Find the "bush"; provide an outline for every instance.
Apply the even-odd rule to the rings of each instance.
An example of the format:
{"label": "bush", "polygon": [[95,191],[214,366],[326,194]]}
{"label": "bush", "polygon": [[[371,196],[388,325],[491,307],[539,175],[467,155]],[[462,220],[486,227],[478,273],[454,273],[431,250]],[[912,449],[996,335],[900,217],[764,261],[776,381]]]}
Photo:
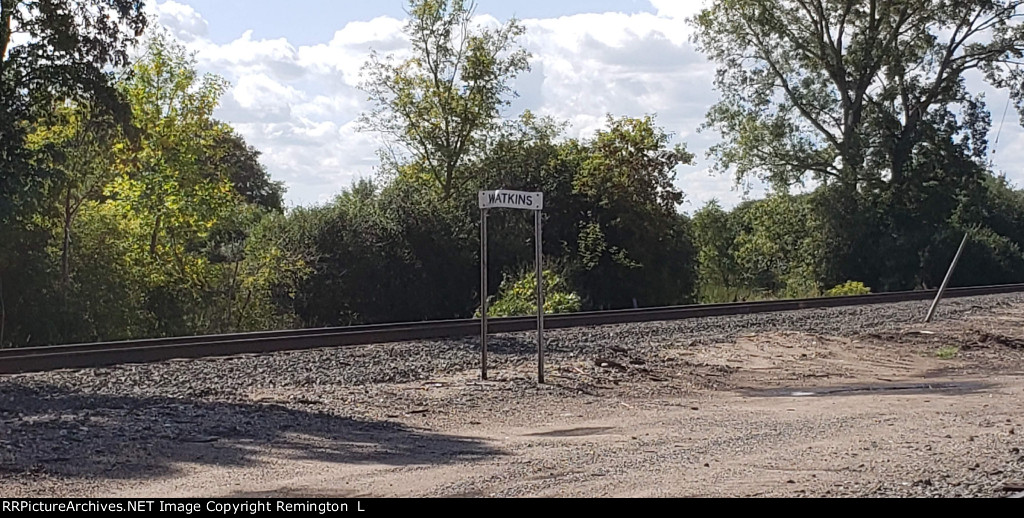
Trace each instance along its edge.
{"label": "bush", "polygon": [[[536,296],[536,274],[531,272],[521,276],[517,279],[507,277],[502,283],[496,300],[490,305],[488,315],[494,317],[529,316],[537,313]],[[575,293],[571,292],[563,278],[549,270],[544,272],[545,292],[544,310],[545,314],[562,314],[579,312],[581,308],[581,298]],[[480,317],[480,311],[478,307],[476,317]]]}
{"label": "bush", "polygon": [[850,281],[848,282],[837,286],[828,291],[826,294],[829,297],[856,296],[872,294],[872,290],[861,282]]}

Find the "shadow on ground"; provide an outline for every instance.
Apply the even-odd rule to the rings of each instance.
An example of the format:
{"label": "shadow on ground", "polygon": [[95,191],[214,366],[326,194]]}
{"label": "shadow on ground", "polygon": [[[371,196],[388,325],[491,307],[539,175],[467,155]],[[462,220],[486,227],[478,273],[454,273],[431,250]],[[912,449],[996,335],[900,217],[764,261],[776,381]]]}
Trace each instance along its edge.
{"label": "shadow on ground", "polygon": [[898,383],[863,384],[840,386],[816,387],[790,387],[763,389],[752,388],[739,390],[741,394],[750,397],[789,397],[802,398],[871,395],[924,395],[931,394],[949,396],[960,396],[969,394],[982,393],[992,388],[995,384],[975,381],[959,382]]}
{"label": "shadow on ground", "polygon": [[77,478],[141,480],[173,475],[183,463],[227,467],[253,466],[262,462],[257,449],[272,448],[273,457],[346,464],[427,465],[488,458],[503,453],[472,438],[443,435],[386,421],[369,421],[313,410],[290,408],[275,404],[223,402],[134,395],[88,394],[64,387],[0,378],[0,479],[40,476],[53,476]]}

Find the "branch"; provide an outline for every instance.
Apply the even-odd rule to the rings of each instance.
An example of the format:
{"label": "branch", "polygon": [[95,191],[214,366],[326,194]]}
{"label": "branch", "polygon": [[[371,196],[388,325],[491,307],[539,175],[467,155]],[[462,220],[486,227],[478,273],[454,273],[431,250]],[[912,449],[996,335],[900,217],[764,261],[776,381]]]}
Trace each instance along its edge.
{"label": "branch", "polygon": [[841,149],[841,143],[832,133],[825,128],[823,124],[814,117],[803,103],[799,101],[795,92],[782,72],[771,58],[766,46],[758,35],[753,34],[761,48],[762,58],[769,66],[774,74],[780,81],[780,85],[784,90],[792,103],[804,117],[830,141],[837,149]]}
{"label": "branch", "polygon": [[17,8],[17,0],[0,0],[0,73],[2,73],[6,64],[6,57],[10,42],[12,33],[12,21],[14,13]]}

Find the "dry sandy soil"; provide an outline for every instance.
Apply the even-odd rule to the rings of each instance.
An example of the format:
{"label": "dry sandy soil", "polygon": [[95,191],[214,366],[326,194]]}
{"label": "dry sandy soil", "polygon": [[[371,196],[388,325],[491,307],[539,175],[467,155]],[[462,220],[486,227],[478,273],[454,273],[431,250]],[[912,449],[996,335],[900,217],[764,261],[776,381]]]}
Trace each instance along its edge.
{"label": "dry sandy soil", "polygon": [[[260,404],[337,404],[380,426],[352,427],[342,437],[296,432],[283,434],[268,442],[243,442],[213,437],[182,442],[174,464],[162,476],[57,478],[45,474],[0,476],[2,496],[47,495],[142,497],[276,496],[293,497],[490,496],[669,497],[722,496],[1002,496],[1005,484],[1024,478],[1024,307],[1018,303],[951,322],[852,337],[834,337],[782,332],[742,336],[734,342],[667,349],[654,357],[632,357],[625,348],[615,358],[561,359],[549,365],[549,386],[535,387],[529,363],[492,372],[492,381],[481,382],[472,370],[424,382],[344,387],[306,402],[307,393],[254,389],[247,397]],[[246,462],[229,462],[245,449]]]}

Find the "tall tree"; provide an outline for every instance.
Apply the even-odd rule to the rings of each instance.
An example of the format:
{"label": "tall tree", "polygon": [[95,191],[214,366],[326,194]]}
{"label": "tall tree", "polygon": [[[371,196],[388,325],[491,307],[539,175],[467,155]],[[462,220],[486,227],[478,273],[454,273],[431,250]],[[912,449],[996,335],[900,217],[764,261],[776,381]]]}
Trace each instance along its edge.
{"label": "tall tree", "polygon": [[112,151],[116,141],[121,135],[117,124],[109,117],[89,103],[65,103],[56,107],[37,122],[35,131],[28,137],[29,148],[38,156],[37,164],[49,171],[55,172],[56,176],[49,189],[51,201],[57,208],[60,245],[61,294],[66,305],[71,279],[72,245],[72,231],[84,202],[101,198],[103,191],[115,174]]}
{"label": "tall tree", "polygon": [[699,267],[699,279],[703,298],[710,292],[722,290],[729,292],[739,284],[739,268],[734,256],[734,245],[736,238],[736,226],[729,214],[721,206],[717,200],[711,200],[693,215],[694,239]]}
{"label": "tall tree", "polygon": [[847,188],[898,186],[914,182],[913,156],[928,139],[928,127],[955,118],[962,152],[975,158],[984,154],[987,113],[983,100],[965,88],[965,76],[977,70],[995,87],[1008,89],[1024,115],[1024,70],[1020,67],[1024,53],[1024,2],[1017,0],[717,0],[694,19],[697,47],[719,66],[715,84],[723,99],[708,112],[707,126],[721,131],[724,141],[712,149],[721,170],[733,169],[740,177],[756,173],[783,187],[804,179],[809,172],[822,181],[841,184]]}
{"label": "tall tree", "polygon": [[265,166],[259,160],[262,152],[245,142],[241,135],[222,124],[223,130],[217,132],[209,149],[201,158],[201,166],[206,176],[212,179],[225,175],[234,187],[235,192],[248,202],[275,212],[283,212],[284,184],[272,180]]}
{"label": "tall tree", "polygon": [[689,219],[676,212],[685,195],[674,184],[677,166],[692,164],[693,156],[682,144],[670,145],[671,136],[655,124],[653,118],[609,118],[607,129],[599,130],[593,138],[582,143],[569,142],[567,151],[580,168],[571,183],[579,207],[576,252],[580,268],[574,277],[581,294],[599,309],[620,309],[638,304],[648,306],[666,305],[691,301],[695,286],[695,267]]}
{"label": "tall tree", "polygon": [[128,111],[111,82],[108,67],[126,64],[128,50],[146,25],[143,0],[0,0],[0,242],[5,243],[0,249],[0,347],[19,333],[24,337],[42,334],[27,329],[34,326],[36,331],[42,329],[45,319],[32,318],[35,306],[45,307],[45,290],[38,282],[46,277],[42,264],[47,231],[32,219],[40,208],[41,199],[53,172],[37,163],[35,154],[26,145],[26,139],[39,115],[49,112],[55,101],[70,98],[91,102],[118,116],[122,124],[127,122]]}
{"label": "tall tree", "polygon": [[142,0],[0,0],[0,128],[0,222],[12,212],[15,198],[33,179],[34,170],[29,163],[30,156],[23,147],[27,130],[25,123],[30,121],[35,113],[48,111],[54,100],[69,97],[94,99],[99,106],[113,109],[127,120],[124,105],[111,83],[106,67],[125,65],[128,59],[127,51],[146,26]]}
{"label": "tall tree", "polygon": [[161,245],[169,245],[167,252],[182,244],[178,231],[188,235],[195,228],[210,223],[225,206],[232,204],[230,184],[221,176],[212,179],[201,169],[201,159],[208,154],[212,142],[225,128],[215,124],[212,115],[227,84],[222,78],[212,75],[202,76],[196,72],[194,59],[185,49],[162,34],[156,33],[147,41],[146,58],[133,65],[131,78],[120,86],[131,103],[133,119],[139,130],[140,137],[138,146],[123,145],[119,158],[124,175],[110,187],[117,200],[126,202],[133,212],[150,220],[146,225],[151,229],[147,253],[154,259],[161,255]]}
{"label": "tall tree", "polygon": [[412,44],[412,57],[399,61],[393,56],[382,57],[374,52],[364,68],[365,81],[362,85],[375,107],[360,118],[363,126],[394,140],[401,149],[390,148],[391,157],[395,159],[404,151],[412,156],[413,164],[399,169],[409,174],[424,177],[447,197],[460,190],[468,181],[461,168],[466,158],[477,151],[482,135],[496,124],[500,111],[514,94],[509,84],[518,74],[529,69],[529,54],[516,43],[525,29],[514,19],[497,28],[476,27],[473,23],[475,4],[464,0],[410,0],[405,31]]}

